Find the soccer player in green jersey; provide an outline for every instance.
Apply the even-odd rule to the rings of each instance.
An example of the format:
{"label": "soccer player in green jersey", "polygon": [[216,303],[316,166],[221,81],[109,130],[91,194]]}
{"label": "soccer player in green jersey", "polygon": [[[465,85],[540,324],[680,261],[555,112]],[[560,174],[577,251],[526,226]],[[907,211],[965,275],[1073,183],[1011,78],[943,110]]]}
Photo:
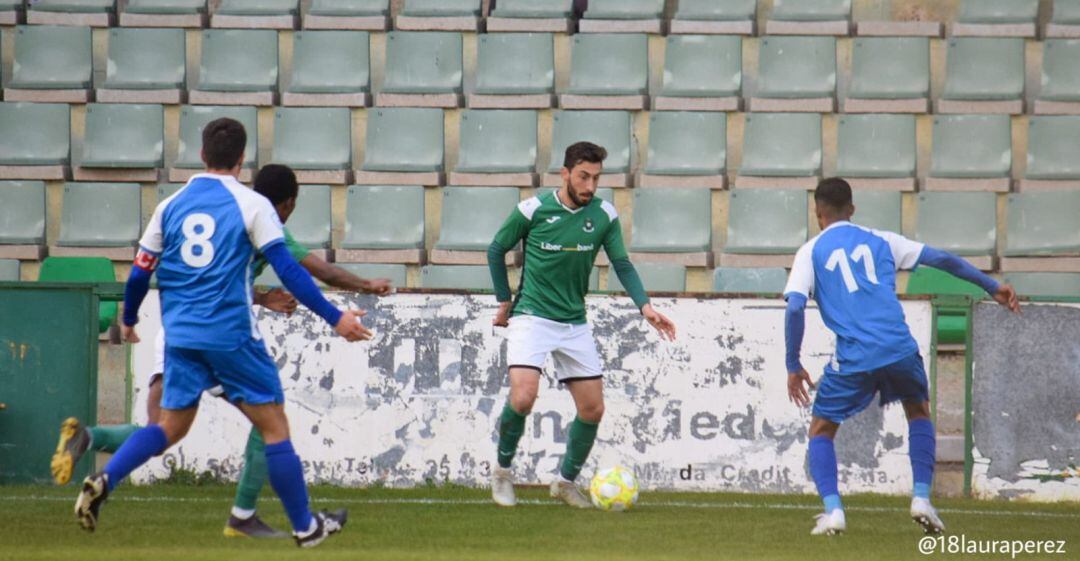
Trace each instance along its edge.
{"label": "soccer player in green jersey", "polygon": [[[502,226],[488,249],[488,260],[499,308],[493,324],[509,328],[507,354],[511,390],[499,421],[498,464],[492,475],[492,496],[498,506],[516,505],[510,466],[538,392],[540,376],[548,356],[552,356],[558,381],[567,385],[578,411],[570,428],[566,451],[558,475],[550,486],[551,495],[576,508],[591,508],[591,502],[574,483],[591,451],[604,410],[601,361],[586,316],[585,301],[590,273],[601,246],[607,254],[613,269],[644,317],[665,339],[674,340],[676,327],[667,317],[654,310],[624,245],[617,213],[614,205],[595,197],[606,149],[586,141],[570,145],[565,152],[561,189],[522,201]],[[518,294],[512,301],[504,255],[524,239],[525,257]]]}
{"label": "soccer player in green jersey", "polygon": [[[262,435],[253,427],[250,433],[244,455],[244,465],[231,514],[224,531],[226,537],[289,537],[286,533],[276,531],[261,520],[255,513],[257,499],[268,477]],[[129,424],[84,427],[77,418],[67,418],[61,426],[59,442],[51,463],[51,470],[55,483],[62,485],[69,481],[76,464],[87,451],[114,453],[140,426]],[[316,278],[335,288],[379,295],[390,294],[392,287],[388,279],[364,279],[323,260],[295,241],[289,230],[284,229],[285,243],[290,255]],[[283,225],[295,210],[299,186],[294,172],[288,166],[272,164],[263,167],[256,176],[254,190],[271,201]],[[158,424],[162,391],[162,374],[164,370],[164,332],[159,330],[155,351],[155,367],[145,384],[148,389],[147,410],[149,424]],[[291,314],[297,307],[297,302],[290,293],[278,288],[267,291],[254,290],[253,303],[276,312]],[[269,264],[260,254],[252,264],[252,278],[258,277]],[[210,390],[211,395],[222,396],[215,388]]]}

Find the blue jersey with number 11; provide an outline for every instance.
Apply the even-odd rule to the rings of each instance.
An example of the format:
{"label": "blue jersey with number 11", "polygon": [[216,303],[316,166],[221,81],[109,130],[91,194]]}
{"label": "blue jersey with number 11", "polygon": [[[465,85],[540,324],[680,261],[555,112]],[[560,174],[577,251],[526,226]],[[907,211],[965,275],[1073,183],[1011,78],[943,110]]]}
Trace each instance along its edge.
{"label": "blue jersey with number 11", "polygon": [[269,200],[241,184],[233,177],[199,173],[180,190],[157,207],[140,242],[142,249],[160,256],[156,273],[161,297],[162,317],[168,345],[183,348],[226,351],[235,349],[251,339],[261,339],[252,313],[251,266],[256,251],[283,241],[283,230],[275,210]]}
{"label": "blue jersey with number 11", "polygon": [[872,230],[846,222],[839,222],[831,225],[797,251],[785,293],[798,293],[817,301],[825,325],[837,335],[836,351],[833,358],[833,369],[842,374],[866,372],[894,363],[917,352],[917,344],[911,335],[896,293],[896,270],[916,268],[924,246],[894,233]]}

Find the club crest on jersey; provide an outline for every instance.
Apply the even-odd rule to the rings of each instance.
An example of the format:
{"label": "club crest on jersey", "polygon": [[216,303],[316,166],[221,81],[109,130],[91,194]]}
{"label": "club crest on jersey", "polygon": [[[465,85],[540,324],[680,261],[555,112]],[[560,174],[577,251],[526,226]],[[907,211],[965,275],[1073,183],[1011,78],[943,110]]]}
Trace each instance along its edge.
{"label": "club crest on jersey", "polygon": [[584,223],[583,230],[586,233],[591,233],[595,230],[593,221],[589,218],[586,218]]}

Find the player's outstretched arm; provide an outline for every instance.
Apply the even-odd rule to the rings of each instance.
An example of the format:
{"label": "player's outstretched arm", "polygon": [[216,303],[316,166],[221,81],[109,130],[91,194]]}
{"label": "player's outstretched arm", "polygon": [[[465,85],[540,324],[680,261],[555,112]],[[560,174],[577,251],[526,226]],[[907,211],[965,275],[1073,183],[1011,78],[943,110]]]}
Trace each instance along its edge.
{"label": "player's outstretched arm", "polygon": [[138,252],[125,287],[124,300],[124,309],[121,328],[121,339],[130,343],[138,343],[140,340],[134,328],[138,320],[138,311],[149,290],[151,278],[158,263],[158,255],[141,247]]}
{"label": "player's outstretched arm", "polygon": [[312,254],[309,254],[299,262],[311,275],[328,285],[340,289],[383,296],[391,293],[393,288],[390,279],[365,279],[335,265],[331,264]]}
{"label": "player's outstretched arm", "polygon": [[809,374],[802,365],[800,357],[805,328],[805,309],[807,302],[807,296],[797,292],[788,292],[785,296],[787,303],[785,314],[785,329],[786,363],[788,374],[788,388],[789,400],[801,407],[807,407],[811,402],[807,389],[815,389]]}
{"label": "player's outstretched arm", "polygon": [[957,277],[977,285],[984,289],[997,302],[1011,311],[1016,313],[1020,313],[1020,308],[1015,290],[1011,285],[1000,283],[979,270],[957,255],[925,245],[919,257],[918,264],[930,266],[947,272]]}

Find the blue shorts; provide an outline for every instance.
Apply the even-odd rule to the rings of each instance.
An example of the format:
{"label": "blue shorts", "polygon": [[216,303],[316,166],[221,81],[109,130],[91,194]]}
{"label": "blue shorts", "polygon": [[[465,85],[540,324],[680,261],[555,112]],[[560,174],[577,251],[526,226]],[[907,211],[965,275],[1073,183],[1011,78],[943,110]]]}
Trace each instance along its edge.
{"label": "blue shorts", "polygon": [[244,402],[253,405],[284,402],[284,396],[277,368],[263,341],[252,339],[232,351],[216,351],[182,348],[165,345],[165,367],[161,408],[176,410],[185,409],[196,406],[203,392],[219,385],[223,387],[226,398],[233,403]]}
{"label": "blue shorts", "polygon": [[928,382],[921,355],[916,353],[893,364],[867,372],[847,374],[836,373],[828,365],[817,389],[813,407],[813,415],[839,424],[863,410],[872,403],[875,393],[880,393],[880,406],[897,401],[922,403],[929,400]]}

